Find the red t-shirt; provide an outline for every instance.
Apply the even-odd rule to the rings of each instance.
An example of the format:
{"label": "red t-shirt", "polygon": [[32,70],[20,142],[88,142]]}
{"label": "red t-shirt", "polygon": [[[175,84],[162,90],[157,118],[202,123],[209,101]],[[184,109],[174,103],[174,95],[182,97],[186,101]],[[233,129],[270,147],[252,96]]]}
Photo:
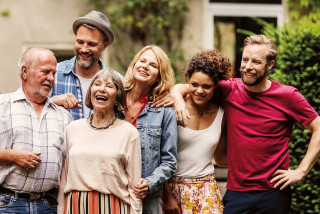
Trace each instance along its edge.
{"label": "red t-shirt", "polygon": [[271,80],[271,87],[266,91],[259,93],[251,92],[245,89],[245,86],[241,79],[238,78],[225,81],[220,81],[219,85],[225,98],[224,103],[225,113],[227,121],[227,146],[228,172],[227,189],[238,191],[265,190],[274,188],[270,181],[273,173],[278,169],[289,169],[289,161],[288,145],[292,131],[293,125],[296,121],[303,125],[307,124],[316,118],[318,114],[298,91],[296,88],[279,83],[275,81]]}

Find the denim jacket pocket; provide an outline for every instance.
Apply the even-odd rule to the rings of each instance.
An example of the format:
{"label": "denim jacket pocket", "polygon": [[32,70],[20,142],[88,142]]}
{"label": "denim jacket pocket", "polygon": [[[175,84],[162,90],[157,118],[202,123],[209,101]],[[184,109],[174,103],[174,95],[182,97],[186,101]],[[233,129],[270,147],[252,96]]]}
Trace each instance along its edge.
{"label": "denim jacket pocket", "polygon": [[162,131],[161,127],[153,126],[149,126],[147,130],[148,138],[148,140],[150,148],[156,151],[159,151],[160,149],[161,135]]}

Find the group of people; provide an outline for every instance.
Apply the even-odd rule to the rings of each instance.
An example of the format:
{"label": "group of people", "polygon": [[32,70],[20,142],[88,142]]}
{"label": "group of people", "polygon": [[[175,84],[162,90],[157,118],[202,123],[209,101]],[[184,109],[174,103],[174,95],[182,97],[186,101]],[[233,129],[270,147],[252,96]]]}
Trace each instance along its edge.
{"label": "group of people", "polygon": [[[83,17],[77,18],[72,25],[76,37],[74,45],[75,58],[58,63],[53,53],[49,50],[41,48],[32,48],[23,53],[18,63],[22,85],[16,92],[0,95],[0,213],[86,213],[90,214],[105,213],[133,214],[194,213],[289,213],[291,202],[290,184],[301,181],[311,169],[320,156],[320,122],[318,114],[295,88],[284,85],[267,78],[268,71],[274,66],[277,54],[276,48],[272,41],[263,35],[250,36],[245,40],[240,70],[241,78],[233,78],[233,70],[229,60],[216,50],[201,51],[191,59],[185,73],[187,84],[174,85],[174,74],[168,56],[160,47],[153,45],[144,46],[134,57],[128,67],[125,77],[104,65],[100,58],[101,53],[115,40],[108,18],[102,12],[92,11]],[[309,148],[306,155],[297,169],[289,169],[289,159],[288,146],[293,125],[296,120],[312,132]],[[214,174],[213,160],[218,166],[228,166],[227,192],[222,199]]]}

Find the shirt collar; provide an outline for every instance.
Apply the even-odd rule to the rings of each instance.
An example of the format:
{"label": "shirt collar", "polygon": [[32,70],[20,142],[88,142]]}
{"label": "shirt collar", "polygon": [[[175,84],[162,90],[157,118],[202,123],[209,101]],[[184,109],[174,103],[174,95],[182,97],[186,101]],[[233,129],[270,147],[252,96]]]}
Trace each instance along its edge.
{"label": "shirt collar", "polygon": [[[15,93],[13,97],[13,102],[18,102],[16,101],[24,100],[30,103],[32,102],[28,101],[26,97],[22,88],[21,86]],[[58,107],[48,98],[46,98],[45,103],[45,107],[47,106],[55,109]]]}
{"label": "shirt collar", "polygon": [[141,104],[144,104],[148,103],[149,97],[149,95],[145,95],[147,96],[141,98]]}

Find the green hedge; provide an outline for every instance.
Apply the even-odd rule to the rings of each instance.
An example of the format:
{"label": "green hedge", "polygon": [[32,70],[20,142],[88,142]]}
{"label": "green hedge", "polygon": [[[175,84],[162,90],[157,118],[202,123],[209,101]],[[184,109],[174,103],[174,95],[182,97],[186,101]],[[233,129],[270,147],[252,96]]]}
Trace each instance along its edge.
{"label": "green hedge", "polygon": [[[320,24],[319,18],[315,23],[307,18],[302,20],[294,26],[286,25],[280,29],[276,29],[269,25],[265,25],[263,33],[274,40],[278,48],[278,56],[275,67],[270,73],[269,77],[282,83],[296,87],[300,92],[316,110],[320,114]],[[302,182],[292,185],[293,193],[292,213],[320,213],[320,160],[318,160],[314,167]],[[294,128],[290,145],[290,168],[296,168],[306,153],[311,135],[312,134],[298,123]]]}

